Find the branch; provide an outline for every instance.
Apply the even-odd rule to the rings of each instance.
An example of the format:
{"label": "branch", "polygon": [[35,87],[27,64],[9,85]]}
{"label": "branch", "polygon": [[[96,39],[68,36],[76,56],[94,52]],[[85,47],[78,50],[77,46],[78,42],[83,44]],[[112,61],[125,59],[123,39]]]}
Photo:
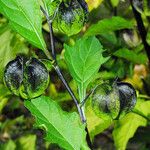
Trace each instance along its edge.
{"label": "branch", "polygon": [[[50,19],[49,15],[44,9],[42,6],[40,6],[41,10],[45,16],[47,20],[49,26],[50,34],[51,51],[51,53],[53,61],[53,66],[58,76],[63,83],[69,93],[73,100],[76,106],[80,116],[81,121],[86,124],[86,119],[78,101],[69,85],[65,79],[57,63],[56,55],[55,50],[55,46],[53,37],[53,33],[52,22],[53,20]],[[87,125],[85,129],[87,133],[86,140],[87,138],[87,142],[90,148],[92,149],[92,143],[90,139],[89,133],[87,127]]]}
{"label": "branch", "polygon": [[55,46],[53,36],[52,20],[50,18],[48,14],[41,5],[40,9],[41,7],[41,10],[45,16],[47,20],[49,26],[50,32],[50,37],[51,49],[51,53],[53,60],[53,64],[54,68],[60,79],[63,83],[70,95],[74,101],[75,104],[77,108],[80,115],[81,120],[84,124],[86,121],[87,120],[83,117],[83,113],[80,108],[76,97],[75,96],[73,92],[65,79],[62,73],[61,72],[61,71],[57,63],[56,55],[55,50]]}
{"label": "branch", "polygon": [[81,102],[80,105],[80,107],[83,107],[87,101],[88,99],[91,95],[92,93],[93,95],[93,93],[97,87],[96,85],[85,97]]}
{"label": "branch", "polygon": [[133,0],[130,0],[131,6],[132,6],[132,10],[134,14],[137,24],[140,35],[144,46],[145,50],[147,54],[147,56],[149,60],[150,63],[150,47],[146,40],[147,34],[147,32],[144,25],[141,15],[134,7],[133,4]]}
{"label": "branch", "polygon": [[46,18],[49,26],[50,32],[50,37],[51,49],[51,53],[53,60],[58,61],[56,59],[55,48],[53,36],[52,22],[52,21],[49,16],[47,12],[46,12],[42,6],[40,6],[41,11],[42,11]]}

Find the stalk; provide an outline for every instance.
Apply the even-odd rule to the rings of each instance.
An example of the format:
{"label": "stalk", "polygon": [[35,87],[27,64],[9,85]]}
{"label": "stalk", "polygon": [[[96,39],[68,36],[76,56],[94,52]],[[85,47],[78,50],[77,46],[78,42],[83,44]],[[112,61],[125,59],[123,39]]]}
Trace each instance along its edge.
{"label": "stalk", "polygon": [[[78,101],[72,90],[67,82],[64,77],[59,66],[58,66],[56,57],[55,48],[54,36],[53,35],[52,21],[49,16],[49,15],[45,9],[41,6],[40,5],[41,10],[45,16],[47,20],[48,26],[49,24],[50,36],[51,52],[53,66],[59,78],[62,82],[70,95],[72,98],[75,104],[79,114],[81,120],[83,124],[86,124],[86,119],[84,113],[84,111],[82,107],[80,107],[80,103],[78,103]],[[89,133],[87,128],[87,124],[85,129],[87,133],[86,139],[87,139],[88,146],[92,149],[92,143],[90,139]],[[84,94],[82,94],[82,99],[83,97],[82,101],[83,100],[86,93],[84,91]]]}

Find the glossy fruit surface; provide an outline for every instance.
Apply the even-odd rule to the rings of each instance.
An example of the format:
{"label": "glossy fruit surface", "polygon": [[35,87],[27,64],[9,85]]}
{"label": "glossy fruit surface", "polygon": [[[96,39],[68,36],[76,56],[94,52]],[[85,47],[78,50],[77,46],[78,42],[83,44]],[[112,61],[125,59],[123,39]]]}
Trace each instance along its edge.
{"label": "glossy fruit surface", "polygon": [[127,113],[131,111],[134,107],[136,103],[137,98],[136,96],[136,92],[134,88],[131,84],[123,82],[118,82],[117,85],[119,91],[120,101],[120,115],[122,115],[122,116]]}
{"label": "glossy fruit surface", "polygon": [[100,85],[97,86],[92,95],[92,105],[93,109],[97,116],[104,119],[104,120],[111,119],[118,119],[123,116],[127,113],[131,111],[134,107],[136,103],[136,92],[132,85],[128,83],[122,82],[118,82],[110,86],[108,83],[104,83]]}
{"label": "glossy fruit surface", "polygon": [[92,96],[92,106],[95,113],[100,117],[107,120],[108,119],[113,118],[111,119],[115,119],[118,116],[120,108],[119,98],[118,91],[114,90],[113,89],[109,84],[105,83],[104,84],[98,85],[94,92]]}
{"label": "glossy fruit surface", "polygon": [[7,65],[5,69],[4,75],[4,79],[5,83],[10,91],[12,91],[15,95],[19,95],[19,89],[23,80],[23,61],[21,57],[18,57],[14,60],[10,61]]}
{"label": "glossy fruit surface", "polygon": [[30,58],[32,59],[27,60],[23,57],[18,56],[15,60],[14,60],[8,63],[5,69],[4,75],[4,79],[5,83],[10,91],[16,95],[20,96],[25,99],[29,99],[37,97],[41,95],[47,87],[49,82],[49,74],[45,66],[42,62],[35,58]]}
{"label": "glossy fruit surface", "polygon": [[[76,0],[72,0],[68,2],[62,2],[59,7],[58,10],[56,18],[57,26],[59,30],[63,33],[68,35],[69,36],[79,33],[83,27],[87,19],[87,11],[88,11],[86,7],[86,3],[82,3],[84,2],[80,0],[81,1]],[[85,7],[85,9],[82,8]]]}

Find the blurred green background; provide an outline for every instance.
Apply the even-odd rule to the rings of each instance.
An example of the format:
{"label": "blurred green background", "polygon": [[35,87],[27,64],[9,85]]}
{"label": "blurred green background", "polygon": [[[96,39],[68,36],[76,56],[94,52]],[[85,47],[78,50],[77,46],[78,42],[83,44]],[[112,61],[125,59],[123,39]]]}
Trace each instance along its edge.
{"label": "blurred green background", "polygon": [[[74,41],[86,34],[96,35],[105,49],[104,56],[110,56],[109,61],[103,65],[95,78],[95,83],[90,84],[89,89],[97,82],[108,81],[113,82],[115,77],[117,77],[122,81],[130,82],[136,89],[138,97],[138,101],[134,111],[139,115],[130,113],[124,118],[115,124],[109,121],[105,121],[97,117],[93,112],[88,104],[87,105],[86,113],[88,126],[95,150],[112,150],[116,149],[121,150],[119,147],[127,144],[127,150],[150,150],[150,78],[149,61],[137,28],[136,21],[132,12],[132,9],[128,0],[87,0],[90,12],[88,24],[87,23],[79,34],[69,37],[55,30],[56,48],[58,62],[66,78],[76,95],[77,95],[77,88],[69,73],[64,60],[64,55],[63,42],[68,44],[76,42]],[[3,82],[3,75],[4,69],[7,63],[18,55],[26,55],[29,57],[33,56],[35,57],[44,58],[45,56],[42,51],[34,47],[21,36],[11,29],[9,22],[1,13],[0,16],[0,150],[59,150],[59,147],[44,140],[44,132],[33,127],[34,119],[28,110],[23,106],[23,99],[20,98],[11,94],[5,86]],[[48,88],[45,92],[45,95],[50,96],[58,102],[62,106],[63,110],[70,111],[74,111],[76,110],[73,102],[53,69],[50,72],[50,76],[51,80]],[[150,26],[150,7],[148,7],[146,13],[138,7],[137,8],[141,15],[147,32],[147,43],[150,43],[150,34],[149,30]],[[114,16],[119,16],[127,20],[127,22],[132,23],[134,26],[130,29],[111,30],[111,26],[119,28],[121,22],[120,19],[110,20]],[[48,44],[49,34],[48,25],[43,17],[43,34]],[[95,25],[104,19],[109,19],[99,25]],[[91,29],[95,27],[95,31]],[[130,135],[126,134],[130,131]],[[110,28],[110,30],[105,30]]]}

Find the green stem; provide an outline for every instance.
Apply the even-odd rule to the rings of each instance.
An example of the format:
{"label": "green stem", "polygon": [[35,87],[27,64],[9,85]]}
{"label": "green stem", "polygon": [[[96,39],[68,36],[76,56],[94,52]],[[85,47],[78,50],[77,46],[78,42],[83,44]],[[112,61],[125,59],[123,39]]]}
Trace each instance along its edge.
{"label": "green stem", "polygon": [[[79,95],[80,103],[85,99],[86,95],[86,87],[85,89],[83,82],[82,84],[78,86],[79,90]],[[85,122],[86,122],[86,118],[85,114],[84,105],[82,106],[81,107],[83,114]]]}
{"label": "green stem", "polygon": [[85,88],[83,83],[82,83],[78,86],[79,88],[79,96],[80,102],[85,98],[86,94],[86,88]]}
{"label": "green stem", "polygon": [[[41,7],[41,10],[45,16],[47,20],[49,26],[50,32],[50,37],[51,49],[51,53],[53,61],[53,65],[59,77],[65,86],[70,95],[74,101],[79,113],[82,123],[85,123],[86,125],[86,119],[84,111],[84,107],[80,107],[80,106],[74,94],[69,85],[66,81],[57,63],[55,50],[55,46],[53,36],[52,19],[51,21],[48,13],[49,12],[46,12],[44,8],[41,5],[40,9]],[[81,101],[85,98],[86,92],[86,88],[85,90],[84,86],[80,86],[82,87],[78,89],[81,89],[79,90],[80,96],[80,101]],[[91,149],[92,150],[92,145],[89,134],[87,127],[87,124],[85,129],[87,133],[86,140],[87,138],[87,142],[88,144]]]}
{"label": "green stem", "polygon": [[[85,113],[85,105],[81,105],[81,109],[83,114],[82,113],[84,120],[85,125],[86,123],[86,128],[85,129],[87,133],[86,139],[88,144],[91,149],[92,150],[93,150],[92,146],[93,148],[91,141],[89,133],[87,126],[87,123]],[[80,103],[84,102],[83,101],[86,97],[86,86],[85,88],[84,83],[83,83],[78,86],[79,94]]]}

